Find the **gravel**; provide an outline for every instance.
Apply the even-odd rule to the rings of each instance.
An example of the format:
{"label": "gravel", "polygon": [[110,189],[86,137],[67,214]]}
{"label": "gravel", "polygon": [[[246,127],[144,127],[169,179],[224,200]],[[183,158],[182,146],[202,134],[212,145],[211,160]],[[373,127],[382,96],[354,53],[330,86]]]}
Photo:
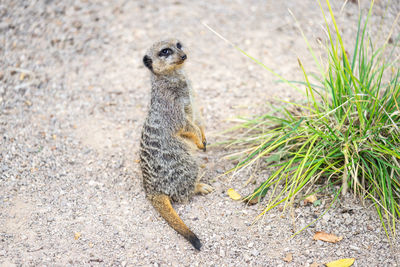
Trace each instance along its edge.
{"label": "gravel", "polygon": [[[229,199],[225,192],[231,186],[244,195],[254,189],[250,186],[243,187],[249,176],[244,171],[233,178],[219,175],[233,165],[224,157],[229,151],[212,145],[206,153],[198,152],[199,162],[204,165],[204,180],[209,182],[217,189],[211,195],[195,197],[189,204],[175,204],[176,210],[203,242],[202,252],[197,252],[162,220],[146,200],[142,188],[137,154],[140,131],[149,101],[149,76],[141,61],[145,51],[154,41],[167,37],[178,37],[189,49],[187,72],[204,108],[209,143],[223,140],[222,131],[233,125],[231,118],[267,112],[273,104],[282,104],[276,99],[297,100],[299,95],[272,75],[239,53],[203,26],[205,22],[246,51],[288,79],[301,79],[302,75],[296,61],[299,56],[307,69],[316,69],[288,8],[293,12],[314,48],[321,52],[317,40],[324,39],[323,18],[316,1],[218,1],[142,1],[18,1],[2,0],[0,4],[0,197],[0,266],[309,266],[314,263],[321,264],[344,257],[356,257],[355,266],[400,266],[398,239],[390,246],[373,208],[368,203],[364,206],[349,195],[312,226],[292,239],[291,234],[310,222],[323,211],[328,199],[323,199],[320,207],[299,205],[293,208],[293,216],[274,209],[253,224],[262,207],[257,205],[249,207]],[[388,33],[400,6],[399,1],[377,1],[371,19],[372,31]],[[333,8],[347,44],[354,35],[359,7],[350,0],[341,12],[343,1],[334,1]],[[314,231],[324,231],[343,236],[343,240],[335,244],[313,241]],[[255,173],[255,179],[260,182],[269,172]],[[294,254],[291,263],[283,260],[287,253]],[[394,27],[395,37],[399,32],[399,24]],[[362,10],[369,4],[363,1]]]}

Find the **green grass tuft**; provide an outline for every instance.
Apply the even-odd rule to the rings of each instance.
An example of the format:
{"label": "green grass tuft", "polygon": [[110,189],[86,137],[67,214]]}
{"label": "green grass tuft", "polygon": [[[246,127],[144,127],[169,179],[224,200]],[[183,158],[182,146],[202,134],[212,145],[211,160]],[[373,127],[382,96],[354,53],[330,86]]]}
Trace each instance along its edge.
{"label": "green grass tuft", "polygon": [[[304,74],[304,82],[299,83],[306,87],[306,104],[289,103],[291,108],[282,108],[274,113],[247,120],[239,126],[235,127],[234,131],[245,130],[245,134],[234,140],[230,140],[229,144],[244,148],[241,160],[236,167],[228,172],[238,171],[260,161],[272,167],[273,172],[254,192],[250,198],[258,196],[268,188],[271,193],[266,206],[262,214],[283,203],[285,208],[294,201],[299,194],[317,182],[340,185],[340,192],[345,193],[349,190],[363,199],[368,198],[374,203],[387,236],[394,236],[400,216],[400,108],[400,73],[394,49],[398,47],[399,35],[395,40],[392,51],[387,51],[387,41],[380,48],[375,48],[366,31],[373,4],[363,22],[360,14],[352,57],[347,53],[330,5],[326,0],[334,28],[330,28],[322,8],[329,40],[327,47],[327,63],[316,62],[321,66],[319,75],[308,75],[299,59],[299,64]],[[333,201],[338,199],[338,192]]]}

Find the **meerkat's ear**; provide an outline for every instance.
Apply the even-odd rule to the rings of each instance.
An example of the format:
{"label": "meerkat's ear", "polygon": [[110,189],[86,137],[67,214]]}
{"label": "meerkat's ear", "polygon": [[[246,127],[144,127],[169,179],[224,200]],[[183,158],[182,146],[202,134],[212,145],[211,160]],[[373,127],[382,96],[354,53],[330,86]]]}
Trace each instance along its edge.
{"label": "meerkat's ear", "polygon": [[152,60],[149,56],[145,55],[143,59],[143,61],[144,65],[152,71],[153,69],[152,64]]}

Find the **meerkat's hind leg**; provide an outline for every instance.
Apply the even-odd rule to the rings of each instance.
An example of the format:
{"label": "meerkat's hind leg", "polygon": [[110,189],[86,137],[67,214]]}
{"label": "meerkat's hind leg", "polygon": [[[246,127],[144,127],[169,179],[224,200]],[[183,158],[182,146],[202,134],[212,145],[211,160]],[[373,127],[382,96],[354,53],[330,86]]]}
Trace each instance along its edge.
{"label": "meerkat's hind leg", "polygon": [[204,195],[212,192],[213,190],[214,192],[214,188],[211,186],[207,184],[198,182],[197,184],[196,182],[195,189],[195,194],[200,194]]}

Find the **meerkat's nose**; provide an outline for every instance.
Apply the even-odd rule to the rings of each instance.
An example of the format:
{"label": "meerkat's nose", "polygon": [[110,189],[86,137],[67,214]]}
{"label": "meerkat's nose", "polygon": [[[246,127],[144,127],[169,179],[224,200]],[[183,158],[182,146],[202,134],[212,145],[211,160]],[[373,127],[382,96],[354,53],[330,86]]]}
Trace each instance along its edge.
{"label": "meerkat's nose", "polygon": [[187,59],[187,58],[186,54],[185,54],[181,56],[182,61],[183,60]]}

